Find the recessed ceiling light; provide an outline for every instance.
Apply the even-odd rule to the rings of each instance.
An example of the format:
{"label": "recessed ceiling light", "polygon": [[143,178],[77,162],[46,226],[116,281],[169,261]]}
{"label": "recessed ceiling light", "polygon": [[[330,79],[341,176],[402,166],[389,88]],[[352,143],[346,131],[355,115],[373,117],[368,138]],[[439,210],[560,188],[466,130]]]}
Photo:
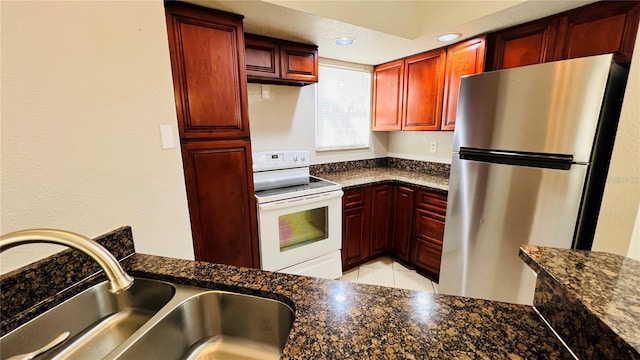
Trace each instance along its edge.
{"label": "recessed ceiling light", "polygon": [[349,45],[353,44],[354,40],[353,38],[347,37],[341,37],[335,39],[335,43],[339,45]]}
{"label": "recessed ceiling light", "polygon": [[436,39],[439,41],[444,42],[454,40],[459,38],[463,35],[459,33],[448,33],[446,34],[441,35]]}

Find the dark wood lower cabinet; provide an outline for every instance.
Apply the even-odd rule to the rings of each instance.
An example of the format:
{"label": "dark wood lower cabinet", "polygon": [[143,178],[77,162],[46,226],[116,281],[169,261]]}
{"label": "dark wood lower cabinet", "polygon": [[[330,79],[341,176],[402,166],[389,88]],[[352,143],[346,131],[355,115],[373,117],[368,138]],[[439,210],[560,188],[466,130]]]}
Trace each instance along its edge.
{"label": "dark wood lower cabinet", "polygon": [[385,254],[391,246],[390,236],[391,224],[390,220],[393,187],[389,184],[367,186],[345,191],[343,198],[343,242],[342,253],[343,271],[359,265],[372,258]]}
{"label": "dark wood lower cabinet", "polygon": [[182,145],[182,152],[196,260],[259,268],[259,259],[257,235],[256,211],[253,187],[250,144],[248,140],[230,140],[228,141],[205,141],[187,142]]}
{"label": "dark wood lower cabinet", "polygon": [[436,282],[439,282],[439,273],[442,251],[442,243],[436,243],[417,237],[414,243],[414,250],[412,263],[420,273],[427,275],[427,277]]}
{"label": "dark wood lower cabinet", "polygon": [[343,199],[343,270],[348,270],[378,256],[389,254],[433,280],[438,282],[442,249],[446,211],[446,194],[422,189],[417,190],[410,186],[386,184],[382,184],[346,190]]}
{"label": "dark wood lower cabinet", "polygon": [[343,270],[347,270],[356,266],[367,257],[365,251],[366,245],[368,241],[368,225],[366,210],[364,206],[360,206],[355,208],[345,209],[343,213],[343,246],[342,250]]}
{"label": "dark wood lower cabinet", "polygon": [[395,186],[393,200],[393,215],[392,220],[393,224],[392,239],[392,253],[405,262],[409,262],[410,258],[410,243],[411,239],[415,192],[412,188],[404,186]]}
{"label": "dark wood lower cabinet", "polygon": [[392,225],[389,221],[391,212],[392,196],[392,185],[380,185],[372,186],[371,191],[371,229],[370,236],[371,236],[369,256],[372,257],[379,256],[387,252],[391,244],[390,238]]}
{"label": "dark wood lower cabinet", "polygon": [[436,282],[439,280],[439,272],[441,260],[443,239],[444,234],[445,216],[421,209],[416,209],[415,232],[413,247],[411,254],[411,263],[415,266],[417,270],[423,273]]}
{"label": "dark wood lower cabinet", "polygon": [[421,189],[417,193],[417,197],[416,201],[414,233],[411,254],[411,263],[415,266],[417,271],[438,282],[442,251],[446,212],[446,195],[438,192]]}
{"label": "dark wood lower cabinet", "polygon": [[362,261],[368,257],[367,250],[367,245],[369,242],[370,221],[369,210],[370,203],[368,199],[370,187],[362,187],[354,189],[347,190],[343,196],[343,227],[342,250],[342,259],[343,271],[359,265]]}

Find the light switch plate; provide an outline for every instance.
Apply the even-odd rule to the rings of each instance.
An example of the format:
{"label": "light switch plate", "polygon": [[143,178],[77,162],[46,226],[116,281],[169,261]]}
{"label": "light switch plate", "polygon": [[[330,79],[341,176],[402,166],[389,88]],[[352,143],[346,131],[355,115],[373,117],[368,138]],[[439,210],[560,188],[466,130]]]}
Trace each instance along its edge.
{"label": "light switch plate", "polygon": [[160,125],[160,129],[162,145],[162,149],[171,149],[175,147],[175,144],[173,130],[173,126],[171,125]]}

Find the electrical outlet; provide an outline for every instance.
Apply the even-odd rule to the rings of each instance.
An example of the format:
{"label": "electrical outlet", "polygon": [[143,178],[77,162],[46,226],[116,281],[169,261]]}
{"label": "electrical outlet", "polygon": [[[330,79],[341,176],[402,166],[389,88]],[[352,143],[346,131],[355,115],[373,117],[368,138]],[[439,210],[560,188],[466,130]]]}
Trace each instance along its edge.
{"label": "electrical outlet", "polygon": [[436,141],[431,141],[430,146],[430,153],[437,153],[437,149],[438,145]]}

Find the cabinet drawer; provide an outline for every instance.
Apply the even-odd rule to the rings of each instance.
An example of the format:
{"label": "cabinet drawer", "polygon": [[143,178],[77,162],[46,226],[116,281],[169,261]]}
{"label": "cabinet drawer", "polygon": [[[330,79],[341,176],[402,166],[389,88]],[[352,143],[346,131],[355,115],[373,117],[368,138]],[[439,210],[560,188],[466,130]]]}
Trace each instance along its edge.
{"label": "cabinet drawer", "polygon": [[426,211],[419,208],[416,213],[416,236],[426,238],[435,243],[442,244],[444,233],[445,220],[444,216]]}
{"label": "cabinet drawer", "polygon": [[363,188],[359,188],[345,191],[343,197],[343,208],[350,208],[358,206],[364,206],[365,202],[365,198],[366,188],[362,187]]}
{"label": "cabinet drawer", "polygon": [[446,215],[447,196],[443,194],[431,191],[425,190],[420,190],[418,193],[417,204],[418,208],[426,209],[441,214]]}
{"label": "cabinet drawer", "polygon": [[430,241],[417,238],[415,242],[413,256],[413,262],[418,269],[423,271],[434,281],[439,281],[439,272],[441,260],[442,246],[438,244],[433,243]]}

